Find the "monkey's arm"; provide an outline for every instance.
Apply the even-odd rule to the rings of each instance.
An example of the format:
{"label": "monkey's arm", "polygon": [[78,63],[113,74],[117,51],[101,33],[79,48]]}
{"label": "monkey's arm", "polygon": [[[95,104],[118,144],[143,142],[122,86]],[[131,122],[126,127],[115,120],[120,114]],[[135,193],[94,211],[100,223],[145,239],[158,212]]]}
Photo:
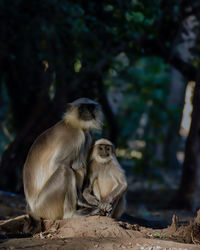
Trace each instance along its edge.
{"label": "monkey's arm", "polygon": [[92,143],[92,138],[89,132],[86,132],[85,135],[85,140],[84,144],[81,145],[80,152],[79,151],[78,155],[76,151],[74,155],[73,158],[74,156],[74,161],[72,165],[72,169],[77,170],[78,170],[84,167],[86,168],[87,163],[87,159],[89,154],[90,147]]}

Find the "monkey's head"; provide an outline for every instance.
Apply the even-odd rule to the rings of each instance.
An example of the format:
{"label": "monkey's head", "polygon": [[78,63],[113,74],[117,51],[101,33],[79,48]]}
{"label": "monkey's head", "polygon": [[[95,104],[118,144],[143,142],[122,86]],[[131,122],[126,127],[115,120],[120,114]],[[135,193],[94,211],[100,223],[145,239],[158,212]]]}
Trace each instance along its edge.
{"label": "monkey's head", "polygon": [[100,139],[96,141],[93,148],[92,154],[91,156],[92,160],[94,160],[100,163],[108,163],[111,159],[112,161],[115,154],[115,150],[114,146],[109,140],[105,139]]}
{"label": "monkey's head", "polygon": [[64,118],[65,122],[70,124],[72,126],[78,128],[87,130],[96,129],[100,129],[101,127],[102,114],[100,104],[90,99],[86,98],[80,98],[71,103],[68,103],[67,108],[67,112],[65,113]]}

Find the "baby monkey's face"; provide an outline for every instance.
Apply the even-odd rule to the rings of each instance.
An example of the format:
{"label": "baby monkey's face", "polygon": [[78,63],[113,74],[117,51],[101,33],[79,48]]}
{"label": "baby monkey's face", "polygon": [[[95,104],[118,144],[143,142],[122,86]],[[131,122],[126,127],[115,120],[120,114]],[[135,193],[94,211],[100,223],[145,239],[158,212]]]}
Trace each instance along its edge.
{"label": "baby monkey's face", "polygon": [[98,155],[103,158],[105,158],[111,156],[112,152],[112,147],[111,145],[99,144],[97,150]]}

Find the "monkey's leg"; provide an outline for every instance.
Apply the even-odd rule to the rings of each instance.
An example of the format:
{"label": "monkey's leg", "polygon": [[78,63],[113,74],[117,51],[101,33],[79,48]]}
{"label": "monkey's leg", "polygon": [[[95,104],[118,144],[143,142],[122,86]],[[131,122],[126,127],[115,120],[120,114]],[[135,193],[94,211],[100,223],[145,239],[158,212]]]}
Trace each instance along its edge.
{"label": "monkey's leg", "polygon": [[[99,208],[101,212],[100,215],[104,216],[105,215],[108,213],[109,213],[109,215],[112,210],[112,204],[106,201],[102,200],[102,199],[100,191],[101,190],[98,183],[98,180],[96,179],[93,184],[92,190],[93,190],[94,195],[88,194],[87,193],[88,197],[87,199],[89,203],[92,202],[96,202],[97,200],[98,208]],[[88,192],[87,189],[86,191]]]}
{"label": "monkey's leg", "polygon": [[89,203],[88,202],[83,196],[81,192],[79,191],[78,199],[77,203],[80,208],[78,209],[73,217],[89,216],[96,215],[101,215],[101,211],[97,205]]}
{"label": "monkey's leg", "polygon": [[99,202],[95,196],[91,194],[91,188],[89,187],[85,189],[84,188],[83,195],[84,199],[90,204],[94,206],[98,206],[99,204]]}
{"label": "monkey's leg", "polygon": [[38,217],[49,219],[54,219],[52,220],[58,219],[75,217],[86,216],[96,214],[98,214],[97,208],[83,209],[77,210],[77,196],[76,177],[74,171],[70,168],[65,165],[58,166],[58,168],[48,181],[40,193],[38,197],[34,213]]}
{"label": "monkey's leg", "polygon": [[80,217],[94,215],[99,214],[99,208],[95,207],[84,208],[82,209],[77,210],[78,196],[77,191],[76,180],[76,176],[73,170],[69,168],[65,168],[65,172],[66,178],[64,181],[68,183],[67,186],[65,194],[64,203],[64,209],[63,218]]}
{"label": "monkey's leg", "polygon": [[25,222],[23,228],[23,233],[29,233],[33,234],[36,233],[41,232],[42,228],[42,222],[41,218],[35,219],[32,215],[32,213],[30,209],[30,207],[27,203],[26,210],[27,214],[28,212],[29,217],[27,218],[25,218]]}
{"label": "monkey's leg", "polygon": [[79,197],[77,203],[78,206],[81,207],[90,208],[93,206],[89,204],[85,201],[83,200],[81,200],[83,199]]}
{"label": "monkey's leg", "polygon": [[116,219],[120,218],[123,213],[125,209],[125,202],[126,204],[125,198],[123,195],[120,199],[115,201],[113,205],[113,209],[111,215],[111,217]]}
{"label": "monkey's leg", "polygon": [[65,165],[60,165],[45,185],[39,194],[36,201],[32,214],[34,214],[34,217],[40,217],[48,219],[59,219],[72,217],[72,214],[75,212],[76,208],[77,199],[76,182],[74,171]]}
{"label": "monkey's leg", "polygon": [[80,190],[78,190],[78,199],[77,203],[80,208],[76,211],[76,213],[74,217],[88,216],[97,215],[101,215],[101,212],[98,206],[94,204],[89,204],[87,200],[84,197]]}
{"label": "monkey's leg", "polygon": [[85,198],[81,192],[82,191],[78,190],[78,198],[77,205],[80,207],[90,208],[93,207],[93,204],[90,204],[86,198],[85,200]]}
{"label": "monkey's leg", "polygon": [[97,215],[101,215],[101,210],[97,207],[92,207],[90,208],[82,208],[76,211],[76,213],[72,216],[75,217],[84,217]]}
{"label": "monkey's leg", "polygon": [[33,234],[38,233],[42,231],[42,220],[40,219],[38,220],[34,219],[29,213],[29,217],[27,219],[26,217],[24,222],[23,229],[23,233],[28,234]]}
{"label": "monkey's leg", "polygon": [[[99,208],[92,206],[87,207],[86,203],[82,203],[82,205],[85,207],[78,210],[77,211],[78,199],[78,195],[76,183],[76,176],[73,170],[72,169],[68,169],[71,171],[70,183],[68,183],[68,187],[69,187],[66,193],[65,192],[64,207],[64,211],[63,218],[78,217],[88,216],[93,215],[98,215],[99,213]],[[68,181],[69,179],[69,177],[68,176]],[[67,175],[69,176],[69,173]]]}

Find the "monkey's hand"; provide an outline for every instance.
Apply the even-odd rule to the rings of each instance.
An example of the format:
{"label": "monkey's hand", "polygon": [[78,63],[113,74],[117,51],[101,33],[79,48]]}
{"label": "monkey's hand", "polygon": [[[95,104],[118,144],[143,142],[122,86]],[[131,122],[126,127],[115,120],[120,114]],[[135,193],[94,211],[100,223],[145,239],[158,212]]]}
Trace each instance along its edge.
{"label": "monkey's hand", "polygon": [[104,201],[100,201],[98,206],[102,212],[106,213],[104,214],[109,213],[112,211],[112,204],[109,203]]}
{"label": "monkey's hand", "polygon": [[82,163],[80,162],[82,161],[75,161],[71,166],[72,169],[74,170],[78,170],[84,167]]}

